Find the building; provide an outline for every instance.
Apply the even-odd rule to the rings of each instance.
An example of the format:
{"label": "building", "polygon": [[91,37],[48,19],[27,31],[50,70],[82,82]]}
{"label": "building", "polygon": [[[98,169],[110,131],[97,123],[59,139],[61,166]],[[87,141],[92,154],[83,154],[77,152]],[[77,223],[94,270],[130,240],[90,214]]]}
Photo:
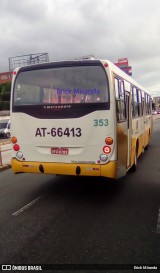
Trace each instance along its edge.
{"label": "building", "polygon": [[132,68],[130,65],[129,67],[128,60],[127,58],[122,58],[117,60],[119,61],[117,63],[113,63],[117,66],[130,76],[132,76]]}
{"label": "building", "polygon": [[153,97],[153,102],[154,108],[153,106],[154,110],[160,110],[160,95],[159,97],[157,96],[158,97]]}
{"label": "building", "polygon": [[7,83],[5,82],[10,82],[12,77],[12,71],[8,71],[10,72],[1,72],[0,75],[0,84]]}

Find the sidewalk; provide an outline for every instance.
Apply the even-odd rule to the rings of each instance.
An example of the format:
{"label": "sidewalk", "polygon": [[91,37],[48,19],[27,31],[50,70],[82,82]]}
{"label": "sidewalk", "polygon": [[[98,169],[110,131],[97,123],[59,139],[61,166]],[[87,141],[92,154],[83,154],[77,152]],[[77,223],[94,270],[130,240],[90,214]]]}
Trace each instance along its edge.
{"label": "sidewalk", "polygon": [[[2,147],[6,147],[7,145],[11,143],[10,141],[8,142],[0,142],[0,172],[7,169],[11,168],[11,166],[10,161],[12,160],[8,160],[8,154],[7,157],[6,156],[7,149],[6,151],[4,150],[2,151]],[[4,156],[2,157],[2,152],[6,152],[5,153],[5,157],[6,157],[5,159]],[[1,159],[3,158],[3,160]]]}
{"label": "sidewalk", "polygon": [[11,165],[7,164],[7,165],[0,166],[0,172],[7,169],[11,168]]}
{"label": "sidewalk", "polygon": [[158,115],[153,115],[153,121],[160,118],[160,114],[156,114]]}

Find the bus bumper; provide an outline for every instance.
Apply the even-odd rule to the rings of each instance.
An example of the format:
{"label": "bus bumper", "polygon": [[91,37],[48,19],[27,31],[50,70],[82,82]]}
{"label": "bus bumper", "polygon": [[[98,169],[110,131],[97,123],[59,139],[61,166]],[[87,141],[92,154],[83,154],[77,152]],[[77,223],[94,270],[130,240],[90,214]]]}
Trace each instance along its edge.
{"label": "bus bumper", "polygon": [[55,174],[66,175],[95,176],[101,176],[111,178],[116,178],[117,176],[117,161],[113,161],[108,163],[104,165],[96,164],[85,164],[71,163],[67,164],[63,163],[57,163],[37,162],[23,162],[19,161],[15,158],[12,158],[11,163],[12,169],[14,173],[34,173]]}

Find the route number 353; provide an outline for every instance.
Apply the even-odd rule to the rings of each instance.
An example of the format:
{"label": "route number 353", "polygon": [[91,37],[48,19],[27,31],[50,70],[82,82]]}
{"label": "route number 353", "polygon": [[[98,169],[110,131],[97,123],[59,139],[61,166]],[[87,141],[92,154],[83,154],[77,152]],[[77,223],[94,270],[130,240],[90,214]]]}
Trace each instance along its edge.
{"label": "route number 353", "polygon": [[94,119],[94,126],[108,126],[108,119]]}

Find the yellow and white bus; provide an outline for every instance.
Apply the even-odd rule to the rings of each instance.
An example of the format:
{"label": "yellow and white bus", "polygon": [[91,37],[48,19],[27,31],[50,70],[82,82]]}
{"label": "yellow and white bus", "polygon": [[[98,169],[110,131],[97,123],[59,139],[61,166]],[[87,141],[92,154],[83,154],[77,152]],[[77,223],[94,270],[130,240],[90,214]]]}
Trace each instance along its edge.
{"label": "yellow and white bus", "polygon": [[119,178],[125,175],[129,169],[135,170],[137,165],[137,159],[149,144],[152,132],[151,97],[149,93],[138,83],[108,60],[93,60],[80,60],[53,62],[23,67],[15,69],[12,80],[11,103],[11,140],[13,148],[12,157],[12,169],[14,173],[36,173],[87,176],[101,176],[111,178]]}

